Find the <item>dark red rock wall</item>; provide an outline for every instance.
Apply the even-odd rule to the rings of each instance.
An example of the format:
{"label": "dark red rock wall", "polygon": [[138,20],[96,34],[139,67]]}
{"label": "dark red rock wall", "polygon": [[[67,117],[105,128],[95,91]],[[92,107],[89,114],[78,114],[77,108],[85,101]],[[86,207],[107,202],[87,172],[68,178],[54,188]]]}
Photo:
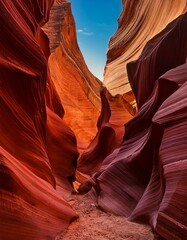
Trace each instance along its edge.
{"label": "dark red rock wall", "polygon": [[[0,41],[0,230],[0,239],[6,240],[19,239],[31,240],[48,239],[54,238],[56,234],[63,230],[76,215],[62,197],[60,193],[56,191],[56,185],[58,190],[62,188],[64,183],[67,183],[67,189],[71,189],[70,183],[73,178],[75,170],[75,164],[77,156],[76,141],[73,133],[62,121],[56,114],[63,116],[63,109],[60,103],[52,85],[48,81],[48,94],[46,97],[50,110],[46,111],[45,95],[48,76],[48,72],[47,57],[49,53],[49,48],[40,26],[48,19],[49,11],[53,1],[33,1],[15,0],[13,1],[5,0],[0,2],[0,24],[1,28]],[[59,173],[58,169],[61,164],[62,180],[59,182]],[[55,152],[61,154],[61,158],[51,154]],[[64,154],[69,156],[64,159]],[[51,102],[50,97],[54,99]],[[58,125],[62,123],[61,127]]]}
{"label": "dark red rock wall", "polygon": [[132,120],[125,125],[125,135],[122,145],[104,160],[100,171],[92,179],[92,185],[94,185],[92,192],[96,198],[99,206],[107,211],[126,216],[131,220],[143,223],[148,223],[152,226],[156,239],[160,237],[167,239],[187,239],[187,224],[186,220],[187,210],[185,204],[187,197],[187,187],[186,176],[187,172],[186,163],[186,127],[187,119],[186,110],[187,62],[187,14],[184,14],[168,25],[163,31],[148,42],[138,60],[129,64],[128,69],[129,79],[134,91],[139,107],[139,111]]}

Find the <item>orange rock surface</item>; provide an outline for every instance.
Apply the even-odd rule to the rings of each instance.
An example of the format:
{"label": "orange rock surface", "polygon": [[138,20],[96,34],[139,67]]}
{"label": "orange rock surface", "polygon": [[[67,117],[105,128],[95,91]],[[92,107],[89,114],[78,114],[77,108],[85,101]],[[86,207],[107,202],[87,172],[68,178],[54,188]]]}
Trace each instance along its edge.
{"label": "orange rock surface", "polygon": [[77,138],[79,150],[83,150],[95,136],[97,132],[96,124],[100,113],[100,98],[99,94],[101,83],[98,79],[91,74],[87,67],[81,52],[77,44],[75,22],[71,10],[71,4],[66,1],[56,1],[50,13],[50,19],[44,28],[49,37],[51,50],[52,53],[49,59],[49,66],[52,80],[56,88],[65,111],[64,121],[68,124],[75,133]]}

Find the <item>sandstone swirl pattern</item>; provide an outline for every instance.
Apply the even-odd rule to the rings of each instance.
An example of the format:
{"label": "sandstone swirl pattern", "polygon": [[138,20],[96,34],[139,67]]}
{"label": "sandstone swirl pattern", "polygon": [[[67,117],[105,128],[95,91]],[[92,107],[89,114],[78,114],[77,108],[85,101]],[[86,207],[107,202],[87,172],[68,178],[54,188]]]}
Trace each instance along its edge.
{"label": "sandstone swirl pattern", "polygon": [[51,10],[49,22],[45,25],[44,29],[48,36],[50,41],[51,53],[49,60],[49,64],[51,77],[58,92],[65,111],[65,115],[64,120],[72,129],[75,133],[77,138],[79,150],[82,151],[95,136],[97,132],[96,124],[100,113],[100,88],[102,84],[96,77],[92,75],[87,66],[77,43],[76,34],[76,28],[74,18],[71,11],[71,3],[60,0],[55,2]]}
{"label": "sandstone swirl pattern", "polygon": [[[17,239],[28,240],[50,239],[55,237],[58,232],[63,230],[77,215],[72,210],[62,197],[62,189],[66,188],[67,192],[72,190],[71,183],[75,173],[75,167],[78,154],[76,148],[76,142],[74,134],[66,125],[61,118],[63,117],[63,109],[60,103],[59,98],[50,80],[48,72],[47,58],[49,54],[49,49],[47,39],[40,27],[48,18],[49,14],[49,10],[54,1],[50,0],[46,1],[42,0],[35,1],[27,0],[4,0],[0,2],[0,22],[1,26],[0,45],[0,229],[0,239],[7,240]],[[48,107],[46,112],[46,101],[45,103],[46,83],[48,86],[48,92],[46,99]]]}
{"label": "sandstone swirl pattern", "polygon": [[[101,88],[101,82],[92,75],[86,66],[77,44],[75,26],[70,4],[64,0],[56,0],[50,14],[50,22],[45,26],[53,0],[0,0],[0,22],[1,26],[0,45],[0,240],[35,240],[52,239],[78,216],[63,199],[71,193],[79,154],[75,134],[78,139],[79,150],[82,154],[79,159],[78,166],[79,171],[93,176],[80,186],[79,191],[89,190],[93,186],[91,192],[101,209],[121,215],[128,216],[130,220],[150,224],[156,239],[187,239],[187,210],[186,206],[187,192],[187,148],[186,144],[187,124],[187,13],[180,16],[163,29],[168,23],[186,10],[186,0],[123,1],[124,9],[119,20],[119,29],[110,42],[105,77],[112,76],[109,80],[105,79],[105,83],[113,95],[105,88]],[[139,112],[131,119],[136,110],[131,106],[135,96]],[[137,57],[142,49],[144,50],[136,61],[129,62]],[[128,76],[134,95],[127,80],[126,63]],[[44,26],[47,37],[40,26]],[[68,127],[67,122],[75,133]]]}
{"label": "sandstone swirl pattern", "polygon": [[138,60],[129,64],[128,69],[129,79],[133,89],[139,107],[139,111],[132,120],[125,125],[125,135],[122,145],[103,161],[100,171],[92,177],[92,183],[94,187],[92,191],[96,197],[99,206],[105,210],[116,214],[128,216],[130,220],[146,223],[149,223],[152,227],[155,235],[155,239],[161,237],[165,239],[187,239],[187,210],[186,206],[187,192],[187,161],[186,140],[187,118],[186,112],[187,104],[187,61],[187,12],[172,22],[160,33],[148,42]]}
{"label": "sandstone swirl pattern", "polygon": [[187,0],[154,0],[156,1],[148,0],[123,0],[123,10],[118,20],[118,29],[110,41],[107,54],[107,61],[104,74],[104,84],[112,95],[119,94],[123,94],[125,99],[131,103],[131,105],[134,105],[134,99],[129,82],[127,75],[126,67],[127,63],[137,59],[145,45],[150,39],[163,29],[164,29],[166,25],[178,16],[187,10]]}

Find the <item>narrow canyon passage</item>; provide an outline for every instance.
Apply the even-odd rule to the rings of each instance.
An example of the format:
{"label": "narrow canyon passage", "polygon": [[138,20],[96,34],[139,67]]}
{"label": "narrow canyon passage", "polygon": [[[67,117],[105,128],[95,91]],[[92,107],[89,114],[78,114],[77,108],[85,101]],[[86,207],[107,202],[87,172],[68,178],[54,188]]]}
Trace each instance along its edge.
{"label": "narrow canyon passage", "polygon": [[187,191],[187,154],[186,147],[187,117],[186,113],[187,85],[187,0],[155,0],[122,0],[122,7],[116,32],[109,41],[103,83],[91,73],[79,48],[76,25],[72,11],[72,4],[67,0],[0,0],[0,171],[0,240],[53,240],[70,239],[93,240],[148,239],[187,240],[187,209],[186,205]]}

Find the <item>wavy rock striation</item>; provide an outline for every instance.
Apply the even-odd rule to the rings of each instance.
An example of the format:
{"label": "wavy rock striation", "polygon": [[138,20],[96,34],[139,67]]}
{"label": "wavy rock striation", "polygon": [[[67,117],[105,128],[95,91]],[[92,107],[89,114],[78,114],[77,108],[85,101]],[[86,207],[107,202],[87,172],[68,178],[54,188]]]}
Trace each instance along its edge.
{"label": "wavy rock striation", "polygon": [[154,1],[150,0],[146,0],[142,1],[138,0],[123,0],[123,10],[118,20],[118,29],[114,35],[109,42],[109,46],[107,54],[107,61],[104,74],[104,84],[112,95],[119,94],[123,94],[125,99],[135,108],[135,103],[134,98],[129,81],[127,76],[126,65],[130,62],[136,60],[139,56],[146,43],[153,37],[163,29],[164,29],[166,25],[178,16],[183,13],[187,10],[187,0],[164,0],[166,1],[158,0]]}
{"label": "wavy rock striation", "polygon": [[44,29],[50,40],[51,55],[49,59],[49,64],[51,76],[64,108],[65,112],[64,120],[71,128],[74,131],[77,138],[79,150],[82,151],[96,135],[97,131],[96,125],[100,112],[100,95],[99,95],[101,83],[98,79],[91,74],[87,67],[81,52],[77,43],[75,23],[71,10],[71,4],[66,1],[58,0],[60,1],[56,1],[50,12],[50,21],[45,25]]}
{"label": "wavy rock striation", "polygon": [[[113,75],[105,82],[112,94],[123,93],[123,95],[112,96],[105,87],[100,91],[101,83],[91,74],[86,66],[77,44],[75,26],[70,4],[64,0],[56,0],[50,14],[50,21],[44,28],[48,35],[48,39],[41,28],[48,19],[53,0],[28,0],[0,1],[0,20],[1,24],[0,47],[0,183],[0,239],[7,240],[19,239],[26,240],[54,239],[58,232],[64,230],[77,215],[64,200],[73,190],[72,183],[74,181],[78,155],[76,139],[74,134],[67,124],[74,130],[78,140],[79,150],[84,150],[93,137],[94,138],[80,158],[78,165],[79,171],[94,176],[79,188],[80,191],[88,190],[93,186],[91,193],[97,199],[98,205],[106,211],[128,216],[130,220],[151,224],[156,239],[187,239],[186,181],[187,167],[186,157],[187,93],[187,13],[179,17],[148,42],[138,60],[127,64],[128,75],[134,96],[126,79],[125,65],[139,54],[145,43],[175,17],[186,10],[186,0],[144,1],[123,1],[124,9],[119,20],[119,29],[111,41],[108,53],[108,60],[105,76]],[[135,96],[139,110],[132,120],[124,126],[134,112],[133,102]],[[100,100],[102,105],[101,113],[96,126],[96,122],[100,112]],[[126,81],[124,86],[122,78]]]}
{"label": "wavy rock striation", "polygon": [[163,31],[148,42],[138,60],[129,64],[128,69],[129,79],[133,88],[139,107],[139,111],[132,120],[127,123],[125,127],[125,136],[121,147],[117,149],[109,156],[104,160],[100,170],[90,181],[93,186],[92,192],[95,196],[100,207],[107,211],[126,216],[131,220],[150,224],[155,234],[155,239],[187,239],[187,220],[186,222],[187,209],[185,204],[187,197],[187,183],[186,181],[187,167],[186,135],[187,117],[186,113],[187,73],[187,13],[185,13],[167,26]]}
{"label": "wavy rock striation", "polygon": [[[41,30],[40,27],[48,18],[50,8],[53,2],[52,0],[47,1],[15,0],[13,1],[5,0],[0,2],[0,19],[1,25],[0,50],[0,147],[0,239],[7,240],[18,239],[29,240],[50,239],[55,238],[56,234],[63,230],[77,216],[74,212],[61,196],[62,188],[66,187],[70,191],[72,190],[71,183],[74,177],[76,161],[78,155],[76,147],[76,141],[73,133],[62,121],[63,111],[59,98],[50,80],[48,73],[47,57],[49,54],[49,49],[47,39]],[[46,103],[47,101],[48,107],[46,112]]]}
{"label": "wavy rock striation", "polygon": [[101,110],[101,114],[98,120],[97,125],[98,130],[97,134],[86,150],[84,151],[79,159],[78,166],[78,170],[83,173],[91,175],[98,171],[100,168],[104,159],[115,149],[121,145],[124,134],[124,124],[133,116],[127,111],[128,104],[121,95],[117,95],[114,97],[110,94],[106,88],[102,88],[100,93],[102,106]]}

